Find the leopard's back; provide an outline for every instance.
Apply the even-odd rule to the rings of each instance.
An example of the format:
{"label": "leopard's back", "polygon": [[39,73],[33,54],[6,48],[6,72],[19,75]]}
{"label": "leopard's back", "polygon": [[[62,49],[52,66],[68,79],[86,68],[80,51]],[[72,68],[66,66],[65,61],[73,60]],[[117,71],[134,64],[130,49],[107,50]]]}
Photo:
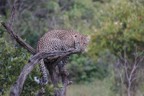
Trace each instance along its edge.
{"label": "leopard's back", "polygon": [[[37,48],[37,52],[46,51],[61,51],[68,50],[70,48],[75,48],[75,44],[77,41],[80,45],[81,43],[81,48],[84,46],[87,46],[83,44],[86,43],[87,43],[87,36],[81,34],[72,30],[53,30],[48,32],[43,36],[42,36],[38,42]],[[83,48],[84,49],[86,47]]]}

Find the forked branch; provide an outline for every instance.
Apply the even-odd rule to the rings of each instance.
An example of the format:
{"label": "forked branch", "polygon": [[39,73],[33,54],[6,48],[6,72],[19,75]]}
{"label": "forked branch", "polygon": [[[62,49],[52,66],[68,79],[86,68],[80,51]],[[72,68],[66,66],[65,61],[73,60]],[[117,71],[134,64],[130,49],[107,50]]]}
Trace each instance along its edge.
{"label": "forked branch", "polygon": [[29,63],[25,65],[19,76],[17,80],[11,88],[10,95],[11,96],[20,96],[20,94],[22,90],[24,83],[28,75],[33,69],[36,64],[38,64],[38,62],[42,59],[46,58],[50,59],[56,56],[60,57],[64,57],[60,59],[62,59],[67,56],[78,52],[79,51],[73,50],[68,50],[70,51],[60,52],[52,52],[48,53],[44,52],[38,53],[32,57],[29,61]]}

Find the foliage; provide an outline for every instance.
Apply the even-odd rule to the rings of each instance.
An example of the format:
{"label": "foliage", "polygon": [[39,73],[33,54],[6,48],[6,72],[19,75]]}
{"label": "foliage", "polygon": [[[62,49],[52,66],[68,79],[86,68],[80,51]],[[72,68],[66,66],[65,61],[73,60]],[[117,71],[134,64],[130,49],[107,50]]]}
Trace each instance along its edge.
{"label": "foliage", "polygon": [[[132,80],[131,87],[132,88],[128,89],[128,85],[130,81],[128,80],[126,76],[130,76],[131,73],[129,72],[132,72],[135,62],[142,62],[138,59],[136,59],[140,61],[135,61],[135,52],[140,53],[144,52],[143,51],[144,45],[143,46],[144,40],[143,36],[144,34],[143,28],[144,22],[144,18],[143,20],[144,14],[144,9],[143,4],[142,4],[137,0],[137,2],[133,2],[126,0],[115,1],[113,0],[112,2],[106,5],[102,11],[101,15],[103,19],[101,21],[101,27],[97,28],[97,31],[93,34],[92,39],[92,43],[89,45],[91,46],[90,51],[90,56],[95,59],[95,58],[99,57],[101,52],[107,50],[109,50],[111,54],[113,54],[119,59],[123,58],[125,60],[120,60],[122,61],[122,65],[118,64],[115,64],[115,67],[114,67],[117,72],[115,73],[116,77],[115,77],[117,81],[114,81],[117,83],[115,88],[116,94],[119,90],[119,94],[125,94],[127,91],[125,90],[129,90],[129,92],[129,93],[134,95],[138,94],[137,91],[138,89],[139,91],[139,86],[141,83],[141,79],[144,80],[141,78],[135,77],[138,76],[142,77],[139,75],[144,72],[141,70],[140,69],[142,68],[137,69],[133,75],[132,76],[138,79],[136,80]],[[123,63],[124,65],[127,60],[129,62],[125,70],[125,67],[122,67]],[[120,76],[119,79],[117,78],[118,74]],[[136,66],[142,67],[140,64]],[[122,92],[120,88],[122,88],[123,91]],[[127,70],[129,71],[124,71]],[[119,70],[119,74],[118,72]]]}
{"label": "foliage", "polygon": [[107,76],[108,76],[108,66],[106,62],[102,62],[100,59],[98,63],[94,63],[88,56],[84,56],[87,54],[82,54],[84,55],[75,55],[70,58],[70,62],[68,63],[71,63],[66,66],[68,66],[68,70],[70,73],[70,78],[72,78],[72,80],[78,82],[91,81],[95,78],[99,79],[101,80]]}
{"label": "foliage", "polygon": [[[123,2],[115,1],[109,5],[108,6],[106,9],[104,9],[105,12],[100,15],[107,15],[108,17],[104,19],[105,20],[101,22],[102,24],[100,28],[97,28],[97,32],[92,36],[93,40],[91,46],[91,54],[93,54],[94,55],[100,53],[98,52],[104,49],[109,49],[113,54],[117,55],[124,52],[124,50],[128,53],[126,54],[132,55],[136,47],[137,47],[139,51],[142,51],[143,49],[143,45],[144,41],[143,37],[144,33],[143,30],[143,26],[144,22],[143,17],[144,16],[143,12],[144,6],[139,3],[136,4],[132,2],[130,2],[123,0]],[[97,50],[94,49],[98,46]],[[117,6],[118,5],[120,6]]]}
{"label": "foliage", "polygon": [[[90,81],[96,78],[102,80],[103,80],[110,75],[114,75],[109,73],[114,71],[109,69],[116,60],[116,56],[123,55],[124,50],[131,60],[136,47],[139,52],[143,51],[144,45],[144,37],[143,39],[144,33],[144,8],[144,4],[143,0],[68,0],[42,0],[41,2],[38,0],[21,0],[22,4],[20,8],[18,8],[16,14],[16,18],[14,19],[13,26],[16,32],[31,45],[36,48],[36,44],[38,40],[41,36],[43,34],[49,30],[54,29],[73,29],[80,32],[84,34],[91,35],[91,42],[88,49],[88,54],[76,55],[72,56],[68,65],[68,69],[70,73],[70,78],[76,82]],[[7,91],[17,78],[20,72],[20,71],[27,62],[27,61],[30,56],[24,49],[19,48],[19,46],[9,38],[8,34],[6,34],[4,29],[0,25],[0,66],[1,70],[0,79],[0,92],[2,89],[6,93]],[[38,90],[39,86],[34,82],[33,77],[36,76],[40,76],[39,71],[37,67],[29,76],[25,84],[23,94],[28,94],[34,95],[35,90]],[[0,22],[5,20],[2,18],[8,18],[9,10],[7,9],[7,13],[6,17],[1,18],[3,16],[0,16]],[[46,89],[50,90],[47,92],[52,95],[52,84]],[[111,83],[114,83],[114,80],[112,80]],[[111,86],[114,87],[114,85]]]}
{"label": "foliage", "polygon": [[[0,75],[0,93],[1,95],[5,95],[8,94],[11,86],[17,79],[19,75],[25,64],[27,64],[29,57],[30,59],[30,54],[25,50],[21,48],[16,44],[15,45],[10,42],[9,40],[9,44],[5,39],[6,38],[3,38],[5,34],[4,33],[2,37],[0,37],[0,70],[1,68]],[[37,89],[38,91],[39,89],[39,85],[34,81],[34,77],[40,77],[39,70],[37,66],[34,71],[28,76],[28,79],[27,79],[23,89],[24,89],[22,93],[22,96],[29,95],[34,95]],[[51,94],[48,96],[52,96],[53,88],[51,85],[46,87],[47,91],[46,90],[47,94]],[[2,31],[3,29],[0,28]],[[0,32],[3,33],[5,32]]]}

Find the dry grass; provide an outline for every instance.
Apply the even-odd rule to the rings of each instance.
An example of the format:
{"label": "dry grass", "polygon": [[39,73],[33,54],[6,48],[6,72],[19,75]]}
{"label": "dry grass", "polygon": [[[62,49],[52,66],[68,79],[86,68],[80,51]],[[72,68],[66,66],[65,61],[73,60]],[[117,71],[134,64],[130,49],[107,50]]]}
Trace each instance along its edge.
{"label": "dry grass", "polygon": [[109,82],[103,81],[96,81],[94,82],[93,82],[89,84],[81,84],[75,85],[77,84],[71,85],[69,86],[67,92],[67,96],[113,96],[109,94],[111,94],[110,86],[111,85],[107,83]]}

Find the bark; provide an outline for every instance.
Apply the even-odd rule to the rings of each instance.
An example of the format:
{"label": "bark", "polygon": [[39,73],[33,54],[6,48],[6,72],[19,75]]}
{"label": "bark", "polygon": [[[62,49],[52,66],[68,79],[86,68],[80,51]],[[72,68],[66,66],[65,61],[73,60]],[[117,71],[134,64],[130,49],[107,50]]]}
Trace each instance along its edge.
{"label": "bark", "polygon": [[[53,56],[64,57],[60,59],[63,59],[65,56],[76,53],[76,51],[74,50],[69,50],[71,51],[63,52],[58,52],[48,53],[44,52],[38,53],[32,57],[29,61],[29,63],[25,65],[18,78],[16,82],[17,83],[13,83],[15,84],[11,87],[10,96],[19,96],[21,92],[25,81],[28,75],[33,69],[36,64],[38,64],[38,63],[41,59],[48,58],[50,58],[48,59],[55,57]],[[47,67],[50,73],[51,79],[55,87],[57,87],[58,82],[59,78],[58,80],[58,74],[56,73],[55,66],[52,64],[48,64],[48,67]],[[55,96],[65,96],[60,94],[63,93],[59,90],[55,90]]]}

